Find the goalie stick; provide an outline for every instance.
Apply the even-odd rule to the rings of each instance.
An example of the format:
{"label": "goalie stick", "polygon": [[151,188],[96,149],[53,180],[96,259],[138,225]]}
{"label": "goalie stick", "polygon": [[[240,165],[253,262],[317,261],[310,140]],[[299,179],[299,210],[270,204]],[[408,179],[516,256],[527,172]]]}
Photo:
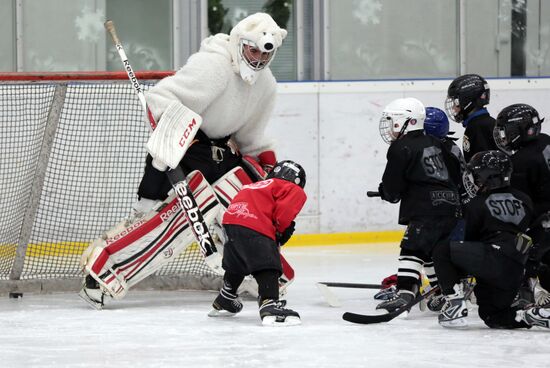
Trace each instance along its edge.
{"label": "goalie stick", "polygon": [[435,286],[428,291],[422,294],[417,295],[414,299],[405,305],[399,308],[392,312],[383,314],[375,315],[367,315],[359,314],[348,312],[344,313],[342,317],[346,321],[359,324],[372,324],[379,323],[388,322],[392,320],[403,313],[411,309],[412,307],[428,297],[439,291],[439,286]]}
{"label": "goalie stick", "polygon": [[[181,167],[177,166],[166,171],[167,176],[174,190],[177,194],[179,202],[196,238],[207,265],[218,274],[222,274],[221,263],[221,255],[218,253],[212,237],[205,222],[201,212],[193,196]],[[144,93],[130,64],[120,41],[117,35],[114,24],[111,20],[107,20],[104,24],[114,43],[126,72],[133,88],[136,93],[143,108],[147,121],[149,121],[152,130],[156,129],[157,124],[148,108]]]}

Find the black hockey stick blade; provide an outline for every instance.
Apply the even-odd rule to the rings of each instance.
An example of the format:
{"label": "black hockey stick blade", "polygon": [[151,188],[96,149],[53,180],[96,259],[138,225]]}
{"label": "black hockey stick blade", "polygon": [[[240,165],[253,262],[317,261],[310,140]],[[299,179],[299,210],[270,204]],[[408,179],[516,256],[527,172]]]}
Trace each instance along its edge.
{"label": "black hockey stick blade", "polygon": [[319,284],[323,284],[329,287],[351,288],[366,289],[381,289],[383,285],[379,284],[373,284],[357,283],[335,282],[319,282]]}
{"label": "black hockey stick blade", "polygon": [[367,191],[367,197],[379,197],[381,196],[379,192],[377,191]]}
{"label": "black hockey stick blade", "polygon": [[342,318],[349,322],[361,324],[372,324],[379,323],[388,322],[392,320],[406,311],[410,310],[413,306],[439,290],[439,287],[436,286],[425,293],[418,296],[406,305],[397,309],[394,311],[389,313],[377,315],[366,315],[347,312],[343,314]]}

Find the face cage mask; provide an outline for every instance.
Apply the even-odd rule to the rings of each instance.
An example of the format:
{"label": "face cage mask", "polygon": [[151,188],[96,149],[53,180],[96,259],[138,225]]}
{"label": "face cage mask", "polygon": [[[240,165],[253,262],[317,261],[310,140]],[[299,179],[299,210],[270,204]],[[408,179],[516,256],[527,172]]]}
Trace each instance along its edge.
{"label": "face cage mask", "polygon": [[[498,148],[509,156],[511,156],[517,152],[517,150],[512,149],[506,136],[506,132],[504,127],[495,126],[493,130],[493,137],[496,144]],[[519,136],[515,138],[519,140]]]}
{"label": "face cage mask", "polygon": [[[261,70],[268,66],[275,54],[277,49],[275,48],[270,52],[262,52],[260,48],[257,44],[249,40],[241,39],[239,46],[239,56],[246,64],[250,69],[256,72]],[[258,57],[253,56],[249,50],[248,55],[244,48],[246,47],[257,50]],[[267,57],[264,56],[267,54]]]}
{"label": "face cage mask", "polygon": [[[445,101],[445,110],[450,119],[458,123],[460,123],[464,120],[462,114],[461,108],[460,107],[460,103],[458,98],[447,97]],[[459,111],[457,112],[455,111],[455,107]]]}
{"label": "face cage mask", "polygon": [[407,119],[403,125],[398,133],[394,130],[395,125],[400,126],[395,123],[392,117],[387,113],[383,112],[382,116],[379,123],[379,131],[382,138],[387,144],[390,144],[397,139],[402,136],[406,129],[408,125],[410,119]]}
{"label": "face cage mask", "polygon": [[469,170],[465,170],[462,177],[463,185],[466,192],[470,198],[474,198],[477,194],[479,190],[479,186],[475,184],[475,181],[473,175]]}
{"label": "face cage mask", "polygon": [[[480,185],[476,183],[473,175],[470,170],[466,170],[463,175],[463,182],[464,188],[470,198],[474,197],[479,193],[483,192],[487,187],[489,188],[496,189],[508,186],[510,185],[511,176],[509,171],[506,176],[500,177],[493,176],[486,179],[485,185]],[[498,182],[495,181],[498,180]]]}

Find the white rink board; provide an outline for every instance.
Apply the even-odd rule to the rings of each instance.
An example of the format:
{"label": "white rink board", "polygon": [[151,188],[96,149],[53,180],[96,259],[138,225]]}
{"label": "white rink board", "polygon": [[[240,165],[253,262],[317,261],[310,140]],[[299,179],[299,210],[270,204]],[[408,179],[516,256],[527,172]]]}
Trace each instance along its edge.
{"label": "white rink board", "polygon": [[332,309],[323,300],[314,283],[320,281],[331,281],[376,283],[397,269],[397,246],[391,245],[367,245],[327,247],[292,247],[284,249],[285,255],[296,271],[297,279],[289,288],[287,296],[288,306],[300,312],[303,325],[286,328],[268,328],[260,325],[256,301],[246,299],[243,312],[233,318],[215,319],[206,317],[216,293],[201,291],[158,292],[131,292],[125,300],[113,304],[104,311],[92,310],[74,294],[26,295],[20,300],[0,298],[0,344],[1,366],[13,368],[26,367],[58,368],[69,367],[188,367],[192,368],[249,367],[305,368],[334,367],[398,367],[439,368],[456,367],[513,368],[522,367],[539,368],[548,367],[550,330],[490,330],[478,319],[475,309],[471,314],[471,327],[464,331],[447,330],[438,325],[436,314],[414,310],[408,318],[377,325],[353,325],[341,319],[342,312],[349,311],[364,313],[373,312],[376,304],[372,297],[376,290],[346,289],[332,289],[344,306]]}
{"label": "white rink board", "polygon": [[[276,138],[279,158],[295,160],[303,164],[308,176],[306,191],[309,198],[297,224],[297,233],[363,232],[401,229],[397,224],[398,206],[383,202],[379,199],[366,198],[366,190],[377,190],[386,162],[385,155],[388,147],[379,136],[378,123],[383,107],[397,97],[416,97],[426,105],[443,108],[450,80],[397,81],[280,83],[278,98],[273,119],[267,131]],[[542,117],[547,116],[550,120],[550,79],[546,78],[530,79],[488,79],[491,90],[491,104],[487,107],[494,118],[502,108],[514,103],[528,103],[537,108]],[[463,134],[462,126],[451,121],[451,130],[456,132],[455,136],[461,138]],[[543,126],[543,132],[550,133],[550,125],[547,121]]]}

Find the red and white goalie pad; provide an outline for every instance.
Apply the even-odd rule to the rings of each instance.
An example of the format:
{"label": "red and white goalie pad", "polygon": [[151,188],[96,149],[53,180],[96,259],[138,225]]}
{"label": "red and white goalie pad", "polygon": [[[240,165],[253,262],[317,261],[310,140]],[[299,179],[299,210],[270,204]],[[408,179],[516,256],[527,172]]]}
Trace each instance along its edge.
{"label": "red and white goalie pad", "polygon": [[[223,211],[228,207],[231,201],[242,188],[245,185],[250,184],[254,182],[248,175],[243,168],[239,167],[235,167],[215,182],[212,186],[220,202],[224,208]],[[220,224],[221,222],[221,216],[220,218]]]}
{"label": "red and white goalie pad", "polygon": [[[195,242],[195,238],[175,193],[171,191],[167,199],[157,205],[146,215],[125,226],[117,225],[113,231],[109,231],[107,236],[96,240],[83,256],[84,265],[84,272],[89,274],[114,298],[122,298],[131,287],[146,277],[150,275],[175,258],[189,246]],[[187,178],[190,187],[207,225],[211,225],[222,208],[212,188],[199,171],[194,171]]]}

